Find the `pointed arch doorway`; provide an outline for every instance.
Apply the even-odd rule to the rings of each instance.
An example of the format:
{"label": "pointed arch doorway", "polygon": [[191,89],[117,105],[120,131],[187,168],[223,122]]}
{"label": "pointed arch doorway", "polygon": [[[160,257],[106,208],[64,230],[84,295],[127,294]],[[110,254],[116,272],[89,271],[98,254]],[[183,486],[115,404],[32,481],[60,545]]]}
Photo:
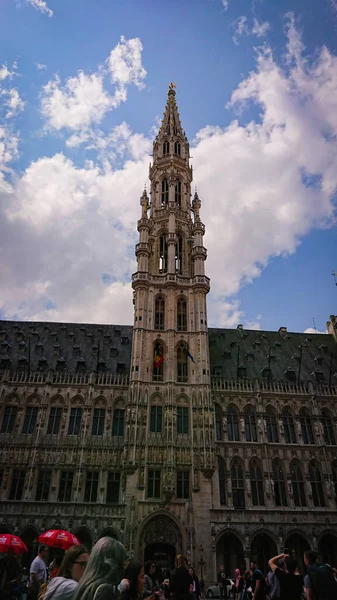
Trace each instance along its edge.
{"label": "pointed arch doorway", "polygon": [[160,569],[165,570],[170,570],[174,568],[174,559],[177,553],[183,552],[183,540],[179,525],[171,517],[164,515],[156,515],[145,522],[141,530],[139,548],[140,552],[140,556],[145,562],[149,560],[155,561]]}

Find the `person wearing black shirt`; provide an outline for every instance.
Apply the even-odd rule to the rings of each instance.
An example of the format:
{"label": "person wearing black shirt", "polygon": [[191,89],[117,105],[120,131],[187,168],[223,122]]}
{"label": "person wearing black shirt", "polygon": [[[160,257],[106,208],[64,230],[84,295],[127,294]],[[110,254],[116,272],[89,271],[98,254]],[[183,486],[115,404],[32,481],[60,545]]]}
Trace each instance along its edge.
{"label": "person wearing black shirt", "polygon": [[[269,560],[269,566],[279,580],[280,586],[280,595],[279,600],[301,600],[303,592],[303,580],[302,576],[296,574],[297,567],[296,562],[293,558],[286,554],[281,554]],[[286,572],[279,568],[277,563],[280,559],[284,559],[286,570]]]}
{"label": "person wearing black shirt", "polygon": [[177,555],[176,560],[176,567],[172,574],[170,585],[170,590],[175,596],[175,600],[189,600],[189,595],[192,590],[193,592],[192,584],[193,586],[193,581],[184,565],[184,559],[182,555]]}
{"label": "person wearing black shirt", "polygon": [[266,587],[265,580],[264,576],[262,572],[258,567],[256,561],[251,561],[250,567],[252,574],[252,591],[253,593],[252,600],[265,600],[266,596]]}
{"label": "person wearing black shirt", "polygon": [[220,570],[218,574],[218,578],[217,579],[220,590],[220,594],[221,600],[227,600],[227,583],[226,578],[227,580],[225,569],[223,565],[221,565]]}

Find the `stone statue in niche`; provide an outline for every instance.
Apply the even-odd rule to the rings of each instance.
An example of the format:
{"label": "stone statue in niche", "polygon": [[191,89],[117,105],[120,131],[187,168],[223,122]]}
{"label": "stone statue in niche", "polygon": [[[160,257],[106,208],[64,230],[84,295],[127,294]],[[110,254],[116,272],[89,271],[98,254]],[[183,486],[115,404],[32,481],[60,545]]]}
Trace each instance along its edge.
{"label": "stone statue in niche", "polygon": [[227,493],[230,497],[232,494],[232,486],[231,475],[229,474],[227,474],[227,478],[226,485]]}
{"label": "stone statue in niche", "polygon": [[293,490],[292,481],[290,480],[288,480],[288,485],[289,495],[292,496],[293,496]]}
{"label": "stone statue in niche", "polygon": [[283,436],[284,434],[284,429],[283,420],[281,419],[279,419],[279,430],[281,435]]}
{"label": "stone statue in niche", "polygon": [[241,417],[240,420],[241,432],[243,436],[245,433],[245,421],[243,417]]}
{"label": "stone statue in niche", "polygon": [[312,495],[312,488],[311,483],[309,479],[307,479],[306,482],[306,487],[307,493],[309,496],[310,498]]}
{"label": "stone statue in niche", "polygon": [[223,430],[226,434],[227,432],[227,417],[225,416],[224,415],[222,421],[223,426]]}

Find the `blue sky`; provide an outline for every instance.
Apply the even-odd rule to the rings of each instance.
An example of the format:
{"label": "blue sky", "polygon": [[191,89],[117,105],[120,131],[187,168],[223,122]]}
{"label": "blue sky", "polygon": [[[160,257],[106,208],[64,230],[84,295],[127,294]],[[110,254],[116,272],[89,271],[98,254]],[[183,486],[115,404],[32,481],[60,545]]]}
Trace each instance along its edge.
{"label": "blue sky", "polygon": [[176,81],[178,106],[184,127],[191,142],[195,181],[202,199],[202,216],[207,228],[208,261],[205,266],[213,284],[209,302],[209,324],[234,327],[240,322],[249,327],[303,331],[315,323],[321,332],[330,314],[335,312],[337,288],[330,273],[337,268],[335,213],[337,174],[337,0],[172,0],[169,4],[158,0],[4,0],[1,19],[0,94],[0,238],[1,264],[0,314],[3,318],[132,323],[130,275],[135,269],[134,250],[140,195],[148,174],[152,140],[165,105],[168,82]]}

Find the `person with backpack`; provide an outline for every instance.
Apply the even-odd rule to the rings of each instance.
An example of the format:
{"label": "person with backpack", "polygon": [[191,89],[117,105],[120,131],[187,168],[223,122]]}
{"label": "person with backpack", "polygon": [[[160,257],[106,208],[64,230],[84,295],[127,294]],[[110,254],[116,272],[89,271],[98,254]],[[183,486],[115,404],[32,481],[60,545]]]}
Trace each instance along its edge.
{"label": "person with backpack", "polygon": [[[297,567],[296,561],[289,555],[283,553],[269,560],[269,565],[279,582],[279,600],[301,600],[303,592],[303,579],[301,575],[296,574]],[[280,560],[283,560],[285,565],[285,570],[281,569],[278,564]]]}
{"label": "person with backpack", "polygon": [[306,566],[307,573],[304,579],[304,587],[306,588],[307,600],[337,600],[337,583],[332,569],[330,565],[326,564],[319,565],[317,561],[318,556],[315,551],[306,551],[304,554],[304,562]]}
{"label": "person with backpack", "polygon": [[250,568],[252,573],[251,588],[252,586],[252,600],[265,600],[266,598],[267,592],[265,578],[262,572],[258,567],[256,561],[252,560],[250,564]]}

